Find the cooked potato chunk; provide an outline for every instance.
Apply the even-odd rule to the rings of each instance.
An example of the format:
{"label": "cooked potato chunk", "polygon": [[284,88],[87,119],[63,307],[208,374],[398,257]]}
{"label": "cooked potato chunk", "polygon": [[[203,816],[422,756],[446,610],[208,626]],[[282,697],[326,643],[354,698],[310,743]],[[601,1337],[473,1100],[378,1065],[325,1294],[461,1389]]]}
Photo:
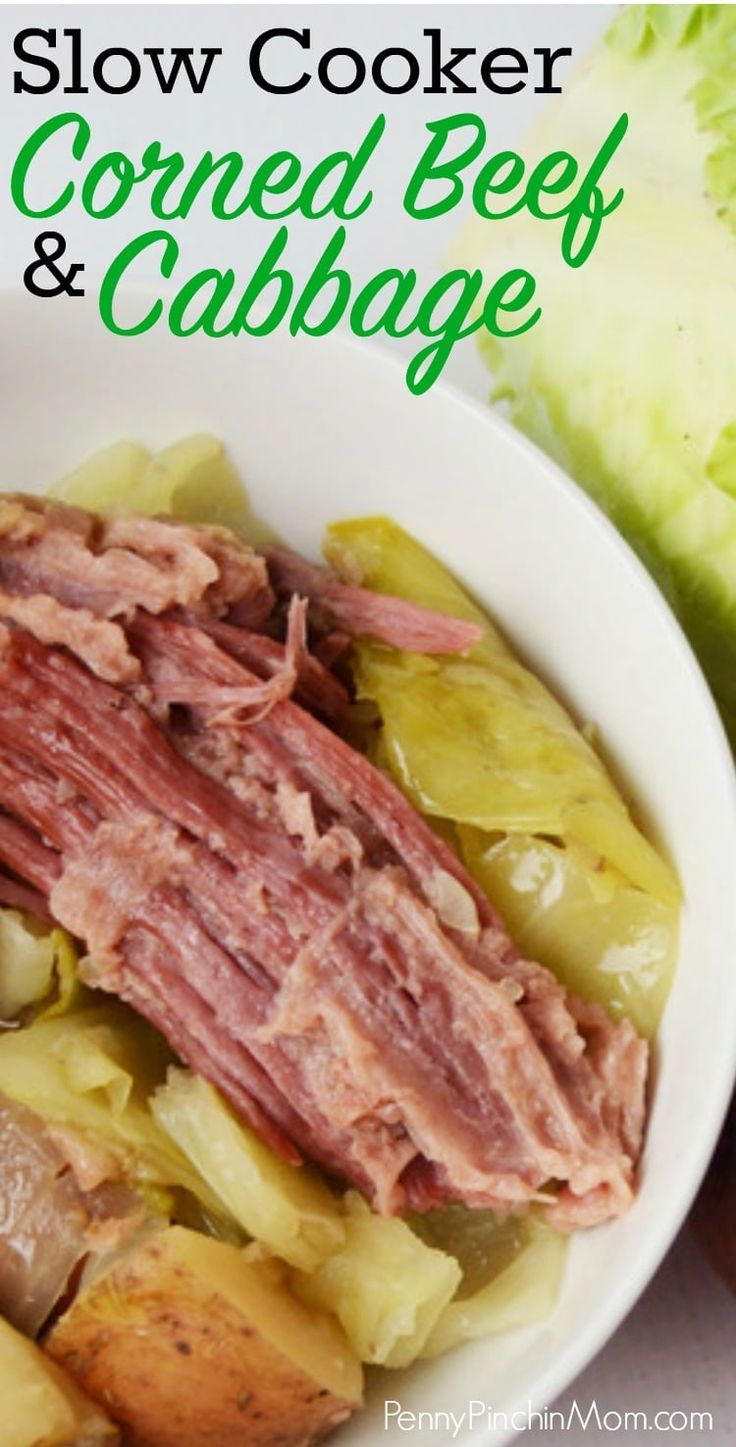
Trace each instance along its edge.
{"label": "cooked potato chunk", "polygon": [[177,1226],[164,1230],[118,1262],[84,1290],[51,1332],[46,1347],[56,1360],[66,1365],[83,1387],[132,1432],[134,1441],[152,1447],[284,1447],[316,1440],[361,1405],[361,1368],[338,1324],[323,1313],[308,1310],[287,1290],[281,1266],[252,1247],[246,1252]]}
{"label": "cooked potato chunk", "polygon": [[114,1447],[119,1441],[119,1434],[96,1404],[91,1402],[56,1363],[49,1360],[41,1349],[0,1318],[0,1439],[5,1447],[104,1447]]}

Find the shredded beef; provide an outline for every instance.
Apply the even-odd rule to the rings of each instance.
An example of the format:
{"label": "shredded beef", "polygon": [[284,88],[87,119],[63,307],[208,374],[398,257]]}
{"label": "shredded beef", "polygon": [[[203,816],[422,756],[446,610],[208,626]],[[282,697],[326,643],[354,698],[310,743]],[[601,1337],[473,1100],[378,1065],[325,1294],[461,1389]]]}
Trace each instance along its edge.
{"label": "shredded beef", "polygon": [[[464,650],[475,640],[471,626],[345,585],[282,552],[268,554],[268,565],[227,533],[137,517],[105,522],[78,511],[11,498],[0,507],[0,679],[0,862],[48,903],[53,915],[86,943],[88,981],[123,997],[158,1027],[184,1061],[216,1084],[241,1115],[286,1159],[314,1158],[336,1177],[356,1183],[386,1214],[452,1200],[516,1211],[535,1200],[561,1225],[592,1224],[628,1207],[643,1129],[647,1048],[627,1022],[613,1025],[598,1007],[570,999],[548,970],[519,956],[502,922],[457,858],[385,776],[322,721],[344,714],[346,689],[308,649],[305,594],[341,629],[366,631],[404,647]],[[275,593],[291,597],[285,642],[276,639]],[[97,651],[93,624],[114,629],[118,672],[109,666],[108,634]],[[59,604],[26,609],[18,602],[42,596]]]}
{"label": "shredded beef", "polygon": [[53,921],[46,898],[31,886],[9,876],[0,869],[0,906],[20,910],[33,915],[48,922]]}
{"label": "shredded beef", "polygon": [[235,607],[260,622],[270,614],[273,598],[264,561],[235,536],[216,529],[199,528],[169,520],[117,516],[109,521],[65,504],[19,495],[0,498],[0,582],[7,593],[27,597],[39,594],[52,597],[71,608],[86,608],[98,618],[121,618],[138,604],[154,614],[176,606],[206,607],[217,617]]}
{"label": "shredded beef", "polygon": [[397,648],[415,652],[466,653],[481,638],[481,629],[476,624],[427,609],[421,609],[399,597],[381,595],[361,587],[345,583],[326,570],[309,563],[287,549],[271,547],[264,551],[272,582],[280,596],[291,597],[295,592],[308,597],[318,611],[329,623],[350,634],[370,636]]}

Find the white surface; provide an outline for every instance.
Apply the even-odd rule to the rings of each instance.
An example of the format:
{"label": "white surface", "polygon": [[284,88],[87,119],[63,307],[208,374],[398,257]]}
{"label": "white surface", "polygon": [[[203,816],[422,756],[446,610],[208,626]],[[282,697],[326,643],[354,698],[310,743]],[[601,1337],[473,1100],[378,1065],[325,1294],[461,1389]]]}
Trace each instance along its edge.
{"label": "white surface", "polygon": [[[699,1418],[687,1432],[673,1433],[669,1440],[706,1441],[717,1447],[736,1442],[733,1377],[734,1345],[736,1326],[734,1298],[707,1265],[689,1230],[684,1230],[648,1290],[606,1348],[553,1406],[567,1418],[576,1402],[584,1415],[595,1400],[602,1418],[609,1412],[644,1412],[650,1421],[658,1411],[712,1414],[713,1428],[701,1427]],[[556,1423],[545,1430],[537,1426],[522,1438],[526,1447],[568,1447],[600,1440],[592,1426],[588,1433],[569,1432]],[[635,1434],[626,1440],[641,1440]]]}
{"label": "white surface", "polygon": [[[197,157],[207,147],[216,152],[236,145],[255,161],[283,144],[315,159],[343,139],[356,142],[378,109],[386,108],[390,128],[381,157],[381,176],[374,207],[350,228],[349,264],[358,279],[387,264],[414,265],[425,282],[433,276],[463,217],[460,210],[432,224],[412,222],[400,211],[400,188],[421,149],[425,121],[455,107],[477,108],[486,116],[495,148],[514,143],[542,102],[530,89],[515,97],[425,97],[419,92],[392,100],[365,89],[353,98],[332,98],[313,86],[300,96],[275,100],[256,90],[248,81],[244,58],[250,38],[270,24],[312,24],[316,48],[346,42],[366,51],[384,44],[414,44],[426,25],[437,25],[457,45],[511,44],[528,51],[534,44],[573,45],[577,58],[604,24],[611,7],[576,6],[284,7],[233,6],[47,7],[36,5],[0,9],[0,43],[6,78],[0,94],[0,129],[4,178],[20,143],[44,116],[77,104],[94,125],[94,155],[117,145],[135,155],[154,137]],[[673,1407],[713,1411],[712,1443],[729,1443],[736,1412],[736,1387],[729,1350],[728,1325],[734,1306],[685,1235],[645,1297],[605,1350],[564,1399],[585,1405],[592,1399],[618,1409]],[[203,97],[162,96],[151,86],[141,86],[133,97],[12,97],[12,34],[27,25],[81,26],[90,53],[117,43],[140,49],[145,44],[222,45],[223,84],[209,87]],[[67,237],[69,258],[86,261],[89,273],[101,272],[123,242],[149,225],[143,200],[111,221],[95,223],[75,208],[51,224],[23,219],[12,210],[5,178],[0,193],[0,270],[19,279],[33,252],[33,239],[44,224],[57,225]],[[188,271],[205,264],[236,264],[246,275],[265,245],[270,230],[265,222],[216,223],[204,211],[176,231],[185,246]],[[292,266],[303,273],[325,243],[332,223],[290,222]],[[458,346],[446,373],[477,396],[486,395],[487,382],[471,340]],[[87,416],[67,437],[69,462],[84,448],[84,427],[97,428],[92,442],[109,440],[111,383],[99,403],[97,422]],[[564,1433],[532,1429],[525,1439],[532,1443],[584,1444],[597,1436],[574,1429]],[[194,424],[194,416],[181,423],[163,407],[160,423],[162,437]],[[50,471],[59,471],[55,428],[50,429],[46,455]],[[77,302],[62,302],[72,338]],[[473,1394],[486,1397],[485,1371],[479,1371]],[[37,302],[37,321],[53,312],[54,304]],[[185,367],[188,346],[179,342],[175,361]],[[59,385],[63,392],[74,374],[61,367]],[[424,418],[426,404],[416,404],[415,418]],[[494,1345],[487,1350],[492,1366],[497,1356]],[[136,430],[135,416],[121,430]],[[28,424],[39,427],[37,413]]]}
{"label": "white surface", "polygon": [[[185,347],[163,330],[125,343],[100,327],[92,304],[78,303],[73,332],[58,308],[40,306],[22,292],[0,297],[0,393],[5,411],[5,462],[16,487],[41,487],[87,452],[120,435],[157,445],[188,430],[210,429],[224,438],[248,483],[256,511],[272,520],[296,548],[316,554],[326,521],[349,512],[388,511],[442,556],[493,611],[526,654],[585,717],[600,723],[603,742],[676,861],[686,894],[680,962],[660,1035],[641,1190],[631,1211],[615,1225],[577,1237],[570,1252],[561,1299],[553,1317],[541,1326],[470,1346],[388,1382],[408,1411],[461,1411],[479,1397],[506,1413],[547,1403],[579,1371],[627,1312],[678,1228],[709,1154],[730,1089],[736,1053],[736,917],[730,903],[736,860],[736,776],[709,694],[674,619],[647,575],[600,512],[537,451],[488,411],[445,389],[415,400],[403,386],[401,369],[370,350],[341,340],[233,342],[193,338]],[[371,1408],[342,1434],[347,1445],[373,1447],[382,1428],[383,1384],[374,1381]],[[455,1439],[500,1447],[507,1433],[475,1431]],[[436,1441],[436,1434],[417,1431],[414,1441]],[[396,1429],[382,1437],[387,1443],[405,1440]]]}

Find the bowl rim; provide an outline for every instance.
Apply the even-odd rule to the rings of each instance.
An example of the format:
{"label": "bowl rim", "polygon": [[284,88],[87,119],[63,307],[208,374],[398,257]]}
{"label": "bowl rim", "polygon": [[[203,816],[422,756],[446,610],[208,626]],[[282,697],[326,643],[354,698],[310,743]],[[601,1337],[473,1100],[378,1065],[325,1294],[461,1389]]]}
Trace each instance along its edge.
{"label": "bowl rim", "polygon": [[[545,1371],[538,1375],[528,1396],[504,1410],[507,1416],[541,1411],[562,1394],[600,1353],[647,1288],[682,1227],[709,1166],[736,1084],[736,974],[731,999],[731,1054],[722,1058],[711,1076],[711,1104],[709,1124],[689,1153],[690,1168],[687,1177],[672,1183],[669,1213],[664,1215],[634,1278],[623,1277],[619,1288],[608,1294],[605,1307],[599,1310],[592,1331],[585,1338],[573,1328],[568,1344],[553,1357]],[[473,397],[454,382],[441,378],[434,388],[488,428],[490,436],[496,428],[534,468],[544,470],[552,484],[570,500],[611,545],[642,589],[678,647],[691,687],[697,692],[727,786],[721,803],[731,816],[731,833],[736,829],[736,761],[710,687],[689,639],[665,595],[623,534],[576,480],[503,415]],[[403,379],[402,360],[375,342],[370,349],[381,363]],[[481,1447],[485,1436],[473,1429],[455,1439],[459,1447]],[[488,1439],[497,1447],[516,1439],[523,1429],[513,1429]],[[365,345],[349,334],[340,338],[345,351],[362,351]],[[652,1108],[648,1101],[647,1121]]]}
{"label": "bowl rim", "polygon": [[[701,1113],[701,1130],[687,1154],[688,1171],[672,1182],[665,1210],[658,1217],[658,1230],[650,1229],[646,1249],[637,1258],[637,1271],[621,1274],[618,1284],[614,1283],[585,1333],[572,1325],[567,1340],[535,1378],[526,1397],[503,1408],[507,1417],[542,1411],[567,1389],[606,1344],[645,1290],[671,1246],[691,1206],[712,1156],[736,1080],[736,974],[730,1001],[719,1000],[719,1014],[730,1013],[731,1052],[713,1061]],[[525,468],[544,473],[552,488],[567,498],[567,504],[583,514],[586,525],[602,535],[602,543],[613,550],[674,642],[690,689],[695,691],[723,783],[719,806],[730,827],[736,863],[736,766],[718,710],[696,655],[668,601],[636,553],[599,506],[565,470],[499,413],[464,390],[460,385],[442,377],[421,400],[425,406],[434,393],[440,404],[459,409],[487,431],[490,441],[499,433],[520,456]],[[350,368],[380,368],[392,385],[404,388],[404,353],[339,330],[318,339],[321,346],[343,357]],[[485,1441],[500,1447],[516,1438],[519,1429],[492,1432],[471,1427],[453,1440],[461,1447],[481,1447]],[[0,273],[0,334],[10,305],[32,301],[18,281]],[[173,293],[176,288],[162,279],[160,283],[129,282],[120,294],[150,300]],[[252,354],[256,345],[283,349],[296,340],[278,332],[262,338],[242,338]],[[92,324],[90,316],[105,331],[90,294],[76,312],[85,327]],[[197,337],[200,348],[212,339]],[[120,337],[121,344],[137,339]]]}

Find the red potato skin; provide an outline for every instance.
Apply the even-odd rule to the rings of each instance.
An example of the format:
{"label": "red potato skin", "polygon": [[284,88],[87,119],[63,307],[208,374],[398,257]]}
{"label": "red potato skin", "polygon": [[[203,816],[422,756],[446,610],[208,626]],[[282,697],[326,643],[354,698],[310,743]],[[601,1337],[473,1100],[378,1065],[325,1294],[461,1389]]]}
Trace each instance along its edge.
{"label": "red potato skin", "polygon": [[122,1426],[127,1447],[307,1447],[347,1418],[359,1404],[337,1399],[263,1338],[254,1324],[182,1263],[171,1259],[156,1241],[148,1243],[87,1289],[52,1330],[44,1345],[50,1356],[69,1371],[79,1385]]}

